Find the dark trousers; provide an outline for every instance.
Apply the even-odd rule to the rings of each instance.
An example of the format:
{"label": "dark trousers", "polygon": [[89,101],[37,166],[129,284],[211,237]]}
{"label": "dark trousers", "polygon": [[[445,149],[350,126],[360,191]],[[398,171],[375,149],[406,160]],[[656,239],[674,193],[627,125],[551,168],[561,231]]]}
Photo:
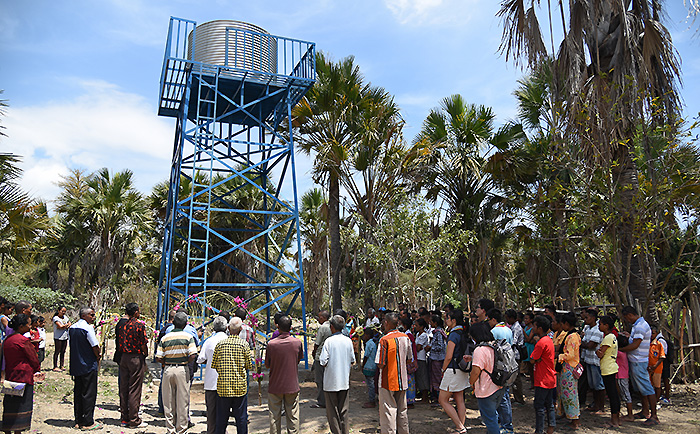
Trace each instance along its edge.
{"label": "dark trousers", "polygon": [[582,410],[586,407],[587,395],[590,389],[587,376],[588,374],[586,367],[586,365],[582,363],[584,369],[582,374],[578,381],[578,385],[579,405]]}
{"label": "dark trousers", "polygon": [[[55,346],[53,360],[53,367],[55,370],[58,366],[63,367],[64,365],[65,354],[68,342],[68,340],[60,340],[54,339]],[[59,360],[60,357],[60,365],[57,364]]]}
{"label": "dark trousers", "polygon": [[75,424],[81,427],[90,426],[94,424],[94,412],[97,394],[97,369],[81,376],[74,376],[74,410]]}
{"label": "dark trousers", "polygon": [[323,387],[323,381],[325,368],[316,360],[315,360],[313,365],[315,381],[317,388],[318,392],[317,397],[317,404],[322,407],[326,407],[326,404]]}
{"label": "dark trousers", "polygon": [[237,434],[248,434],[247,394],[240,397],[217,397],[217,401],[216,434],[225,434],[230,415],[234,417]]}
{"label": "dark trousers", "polygon": [[135,354],[123,353],[119,365],[120,372],[119,389],[121,416],[121,421],[126,423],[130,426],[137,426],[142,422],[138,414],[141,401],[142,389],[146,367],[145,358],[140,354]]}
{"label": "dark trousers", "polygon": [[616,374],[612,374],[610,375],[602,376],[605,387],[606,392],[608,396],[610,402],[611,412],[613,414],[619,414],[621,405],[620,398],[617,386]]}
{"label": "dark trousers", "polygon": [[217,403],[218,396],[216,390],[205,390],[205,403],[206,407],[207,429],[207,434],[216,434]]}
{"label": "dark trousers", "polygon": [[514,383],[512,388],[513,396],[515,401],[522,404],[524,403],[523,386],[522,382],[523,374],[519,373]]}
{"label": "dark trousers", "polygon": [[555,396],[556,388],[552,389],[548,389],[539,387],[535,387],[534,406],[536,413],[536,422],[535,433],[540,434],[544,433],[545,424],[545,420],[547,421],[547,425],[554,428],[556,425]]}
{"label": "dark trousers", "polygon": [[330,430],[332,434],[349,434],[349,422],[348,418],[349,406],[349,390],[343,390],[339,391],[331,392],[324,391],[326,403],[326,412]]}

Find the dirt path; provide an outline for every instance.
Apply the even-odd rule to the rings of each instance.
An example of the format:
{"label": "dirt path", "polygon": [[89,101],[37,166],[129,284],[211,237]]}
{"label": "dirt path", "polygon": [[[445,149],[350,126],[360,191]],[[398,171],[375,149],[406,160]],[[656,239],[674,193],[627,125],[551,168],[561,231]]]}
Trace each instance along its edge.
{"label": "dirt path", "polygon": [[[659,415],[663,423],[655,428],[647,428],[638,423],[629,423],[619,430],[604,429],[607,416],[583,415],[581,433],[603,433],[607,432],[642,433],[662,432],[669,433],[700,434],[700,386],[675,386],[672,398],[674,405],[661,408]],[[72,381],[66,373],[47,372],[47,381],[37,387],[31,433],[57,434],[77,432],[73,428]],[[144,386],[143,405],[143,419],[150,424],[147,428],[139,430],[120,428],[119,423],[118,400],[116,381],[116,365],[106,361],[99,378],[96,419],[106,425],[96,433],[165,433],[164,420],[157,416],[157,381],[150,381]],[[366,398],[366,390],[361,373],[353,370],[351,380],[350,424],[352,433],[378,433],[378,409],[364,409],[360,407]],[[311,372],[300,370],[302,433],[328,433],[325,410],[309,408],[317,393]],[[442,410],[419,403],[408,411],[412,433],[453,433],[452,425]],[[252,380],[249,395],[250,434],[266,433],[269,429],[266,401],[266,386],[263,381],[262,405],[259,405],[257,383]],[[196,425],[187,432],[197,434],[206,433],[204,395],[201,381],[195,381],[191,395],[192,420]],[[534,412],[531,391],[524,406],[515,405],[513,411],[514,425],[518,433],[531,433],[534,429]],[[467,425],[472,433],[485,433],[485,428],[480,425],[478,410],[473,396],[467,403]],[[236,430],[232,425],[228,430],[229,434],[233,434]],[[46,368],[48,360],[44,364]]]}
{"label": "dirt path", "polygon": [[[166,434],[164,418],[157,415],[157,403],[158,381],[153,373],[160,373],[159,365],[151,364],[143,391],[142,404],[143,420],[149,424],[148,428],[136,430],[120,427],[119,401],[117,387],[117,365],[109,360],[103,362],[98,382],[98,393],[95,419],[105,425],[94,433],[133,433]],[[48,336],[47,357],[43,364],[47,378],[43,384],[35,386],[34,409],[31,433],[57,434],[78,432],[73,427],[73,383],[67,372],[50,372],[54,341]],[[583,414],[581,434],[623,432],[627,434],[655,433],[700,434],[700,385],[684,386],[677,385],[673,387],[672,401],[674,405],[661,408],[659,414],[662,424],[654,428],[647,428],[638,423],[628,423],[618,430],[603,428],[609,417]],[[378,434],[379,420],[378,410],[361,408],[367,397],[364,379],[361,373],[353,369],[351,373],[350,408],[350,421],[351,433]],[[301,434],[328,434],[328,426],[324,409],[314,409],[309,406],[315,402],[316,388],[311,372],[304,369],[301,363],[299,375],[301,386],[300,408]],[[443,410],[419,402],[409,412],[411,432],[419,434],[438,434],[454,432],[454,428]],[[260,405],[257,382],[252,380],[248,398],[249,430],[251,434],[269,433],[269,422],[266,399],[267,381],[262,382],[262,405]],[[206,434],[206,411],[202,381],[195,380],[191,393],[192,422],[196,424],[187,433]],[[525,406],[514,404],[513,413],[515,433],[532,433],[534,429],[534,410],[532,404],[532,391],[527,391]],[[474,434],[485,433],[485,428],[481,425],[476,400],[471,396],[467,402],[467,425]],[[231,426],[227,429],[229,434],[235,433],[235,427]]]}

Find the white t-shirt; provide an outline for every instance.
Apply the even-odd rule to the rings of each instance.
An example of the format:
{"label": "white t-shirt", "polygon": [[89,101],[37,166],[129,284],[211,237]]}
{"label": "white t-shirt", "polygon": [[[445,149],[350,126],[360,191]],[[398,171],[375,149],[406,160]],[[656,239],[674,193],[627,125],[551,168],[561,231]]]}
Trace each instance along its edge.
{"label": "white t-shirt", "polygon": [[379,325],[379,318],[375,316],[373,318],[369,318],[366,320],[365,327],[371,327],[375,325]]}
{"label": "white t-shirt", "polygon": [[[69,336],[68,328],[59,329],[58,327],[54,327],[54,340],[68,340]],[[63,326],[67,325],[70,320],[66,314],[63,318],[57,317],[59,316],[54,316],[52,321],[56,324]]]}
{"label": "white t-shirt", "polygon": [[197,361],[200,364],[206,362],[204,385],[204,390],[215,391],[217,388],[218,372],[210,367],[211,365],[215,348],[217,344],[228,337],[225,332],[216,332],[215,334],[206,339],[198,356]]}
{"label": "white t-shirt", "polygon": [[39,344],[39,349],[45,348],[46,346],[46,330],[42,327],[38,327],[37,329],[39,333],[41,340]]}
{"label": "white t-shirt", "polygon": [[325,340],[319,360],[320,364],[325,367],[323,389],[329,392],[335,392],[349,389],[349,379],[351,366],[355,361],[353,346],[351,339],[341,333],[336,333]]}
{"label": "white t-shirt", "polygon": [[430,344],[430,338],[427,331],[425,331],[418,335],[415,341],[416,345],[422,345],[424,348],[417,352],[417,360],[422,361],[427,361],[427,353],[424,347]]}

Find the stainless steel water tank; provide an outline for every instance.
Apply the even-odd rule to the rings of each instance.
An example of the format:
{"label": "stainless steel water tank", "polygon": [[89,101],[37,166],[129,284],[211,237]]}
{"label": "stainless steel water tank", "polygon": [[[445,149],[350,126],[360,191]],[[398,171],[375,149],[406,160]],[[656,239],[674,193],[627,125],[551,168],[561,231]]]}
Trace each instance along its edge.
{"label": "stainless steel water tank", "polygon": [[[231,67],[241,69],[271,73],[277,73],[277,40],[262,28],[252,24],[234,20],[216,20],[201,24],[196,27],[196,40],[194,44],[194,57],[192,53],[193,43],[193,31],[188,36],[188,59],[204,63]],[[226,28],[228,28],[228,47],[226,43]],[[260,34],[253,34],[242,31],[252,31]],[[228,61],[226,54],[228,49]]]}

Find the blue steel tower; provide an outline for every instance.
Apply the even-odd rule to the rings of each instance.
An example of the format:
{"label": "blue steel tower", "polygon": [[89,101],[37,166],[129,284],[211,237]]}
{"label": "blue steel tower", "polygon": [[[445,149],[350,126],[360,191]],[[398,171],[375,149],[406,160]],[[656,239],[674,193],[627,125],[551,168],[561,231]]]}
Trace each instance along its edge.
{"label": "blue steel tower", "polygon": [[289,309],[300,299],[306,332],[304,291],[293,134],[290,120],[292,108],[315,83],[315,44],[271,35],[258,27],[238,21],[213,21],[197,26],[196,22],[172,17],[170,21],[159,91],[159,115],[177,119],[165,222],[158,299],[157,324],[161,324],[172,303],[196,293],[204,311],[208,308],[207,291],[239,292],[256,307],[251,314],[266,311],[269,325],[270,307],[279,309],[279,301],[289,297]]}

